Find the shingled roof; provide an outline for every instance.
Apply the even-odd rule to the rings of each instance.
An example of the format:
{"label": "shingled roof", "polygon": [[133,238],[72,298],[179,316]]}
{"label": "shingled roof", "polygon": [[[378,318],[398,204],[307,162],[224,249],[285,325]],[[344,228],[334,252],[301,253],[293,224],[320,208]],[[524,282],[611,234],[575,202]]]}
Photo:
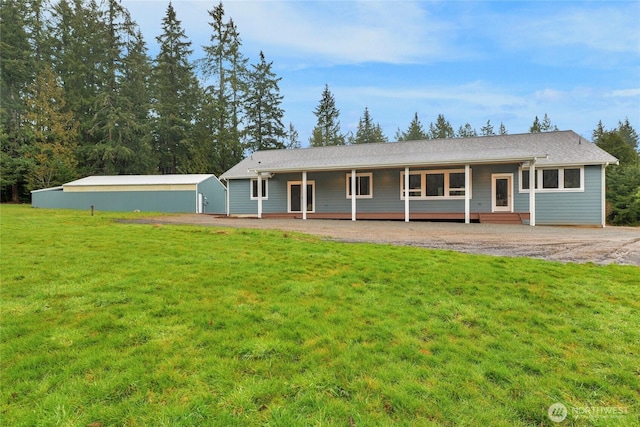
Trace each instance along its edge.
{"label": "shingled roof", "polygon": [[451,165],[523,162],[536,159],[538,166],[567,165],[581,165],[617,163],[617,159],[572,131],[551,132],[462,138],[412,141],[308,148],[304,149],[258,151],[243,160],[222,175],[220,179],[238,179],[254,177],[257,172],[281,172],[318,171],[404,167],[421,167]]}

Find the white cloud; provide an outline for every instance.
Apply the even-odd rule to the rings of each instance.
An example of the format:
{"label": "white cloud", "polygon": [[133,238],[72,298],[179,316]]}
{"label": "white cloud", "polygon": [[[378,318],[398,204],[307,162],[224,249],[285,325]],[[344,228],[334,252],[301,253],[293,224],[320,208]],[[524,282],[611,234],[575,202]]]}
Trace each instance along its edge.
{"label": "white cloud", "polygon": [[448,26],[430,17],[420,2],[332,2],[231,2],[225,4],[225,10],[239,26],[243,40],[247,43],[257,44],[266,49],[272,48],[291,58],[302,57],[308,62],[339,64],[354,64],[368,62],[403,63],[416,62],[438,58],[447,53],[441,35]]}
{"label": "white cloud", "polygon": [[614,90],[611,92],[611,96],[616,97],[636,97],[640,96],[640,88],[629,88],[631,89],[626,89]]}

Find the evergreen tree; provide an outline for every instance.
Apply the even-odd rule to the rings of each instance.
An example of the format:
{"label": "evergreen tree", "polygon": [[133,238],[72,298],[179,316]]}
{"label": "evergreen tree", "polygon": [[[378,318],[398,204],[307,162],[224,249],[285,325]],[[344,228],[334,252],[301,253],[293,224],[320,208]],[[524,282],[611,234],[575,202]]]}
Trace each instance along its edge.
{"label": "evergreen tree", "polygon": [[600,138],[604,136],[606,132],[606,130],[601,120],[600,120],[596,128],[592,133],[592,141],[595,143],[600,140]]}
{"label": "evergreen tree", "polygon": [[607,217],[608,221],[616,225],[637,225],[640,221],[640,156],[634,147],[634,143],[637,144],[637,133],[626,119],[625,123],[619,122],[618,128],[610,131],[604,131],[601,121],[593,132],[594,141],[599,147],[616,157],[619,161],[620,165],[611,165],[606,169],[608,213]]}
{"label": "evergreen tree", "polygon": [[555,131],[559,130],[556,125],[552,124],[550,119],[546,113],[545,114],[541,123],[540,119],[536,115],[534,121],[530,129],[530,133],[535,133]]}
{"label": "evergreen tree", "polygon": [[477,135],[477,131],[468,123],[467,122],[464,126],[460,126],[458,131],[457,133],[457,137],[460,138],[476,137]]}
{"label": "evergreen tree", "polygon": [[367,107],[366,106],[363,115],[359,121],[354,141],[355,144],[383,142],[388,142],[387,138],[384,134],[380,125],[378,124],[374,124]]}
{"label": "evergreen tree", "polygon": [[29,189],[40,189],[62,184],[75,178],[77,162],[75,156],[75,147],[77,143],[77,124],[73,118],[73,114],[65,108],[64,90],[60,85],[53,71],[49,66],[45,66],[27,92],[27,110],[25,116],[25,127],[33,143],[25,156],[31,163],[30,172],[28,176]]}
{"label": "evergreen tree", "polygon": [[429,139],[429,135],[425,131],[418,117],[418,113],[416,112],[413,119],[410,124],[406,132],[401,132],[399,128],[396,133],[396,137],[397,141],[425,140]]}
{"label": "evergreen tree", "polygon": [[618,132],[626,143],[630,146],[637,151],[639,147],[639,138],[637,133],[630,123],[627,117],[624,122],[619,121],[618,126]]}
{"label": "evergreen tree", "polygon": [[278,83],[281,79],[276,77],[275,73],[271,70],[272,64],[266,62],[263,52],[260,52],[260,62],[256,65],[252,65],[253,70],[250,74],[249,89],[246,115],[247,117],[246,136],[248,140],[246,146],[251,151],[285,148],[285,141],[286,134],[282,120],[284,112],[280,106],[283,98],[279,91]]}
{"label": "evergreen tree", "polygon": [[301,144],[299,139],[299,135],[292,122],[289,125],[289,130],[287,134],[288,140],[288,142],[286,146],[287,149],[297,149],[301,148]]}
{"label": "evergreen tree", "polygon": [[98,93],[104,88],[106,80],[107,46],[107,30],[104,13],[94,0],[61,0],[52,8],[52,16],[48,30],[51,35],[51,63],[64,86],[67,109],[73,112],[75,119],[78,124],[79,142],[77,153],[80,175],[89,175],[97,172],[93,166],[93,162],[89,160],[96,137],[92,130],[96,113]]}
{"label": "evergreen tree", "polygon": [[123,74],[120,91],[125,111],[127,111],[129,127],[127,133],[126,144],[134,154],[133,158],[121,164],[118,173],[127,174],[145,174],[157,172],[157,160],[152,147],[153,138],[150,116],[151,100],[150,77],[152,73],[151,59],[148,55],[145,41],[139,29],[136,36],[127,40]]}
{"label": "evergreen tree", "polygon": [[213,81],[207,88],[207,93],[214,96],[210,99],[217,105],[208,108],[208,112],[216,115],[205,114],[201,117],[207,117],[213,122],[207,127],[210,131],[215,152],[214,157],[217,164],[213,165],[213,169],[225,171],[232,167],[243,158],[244,152],[241,142],[241,115],[245,100],[247,72],[247,61],[240,52],[241,43],[237,29],[232,20],[224,22],[224,9],[221,2],[208,13],[212,20],[209,24],[212,30],[209,46],[203,46],[205,57],[200,62],[204,77]]}
{"label": "evergreen tree", "polygon": [[489,120],[488,119],[486,125],[481,127],[481,131],[480,132],[482,136],[491,136],[495,135],[494,129]]}
{"label": "evergreen tree", "polygon": [[499,135],[507,135],[508,133],[508,132],[504,124],[501,121],[499,128],[499,132],[498,130]]}
{"label": "evergreen tree", "polygon": [[106,27],[105,35],[107,48],[105,53],[104,74],[104,83],[98,92],[95,101],[95,112],[90,133],[93,137],[93,143],[88,151],[87,160],[94,171],[103,174],[118,174],[138,172],[130,169],[129,165],[135,164],[135,159],[138,154],[134,150],[138,144],[136,140],[139,136],[136,132],[140,124],[136,119],[137,112],[132,110],[132,103],[126,97],[123,90],[126,80],[128,69],[132,64],[128,63],[131,47],[143,44],[138,38],[139,33],[136,24],[132,21],[128,11],[116,0],[109,0],[105,11]]}
{"label": "evergreen tree", "polygon": [[545,112],[540,128],[542,132],[557,131],[559,131],[558,130],[557,126],[552,124],[550,119],[546,113]]}
{"label": "evergreen tree", "polygon": [[2,201],[10,201],[18,202],[22,196],[27,194],[25,190],[26,179],[30,166],[24,155],[25,151],[29,149],[29,139],[25,134],[22,126],[26,107],[23,96],[35,76],[35,65],[33,61],[33,50],[29,40],[25,18],[28,13],[29,7],[27,1],[18,0],[14,1],[3,1],[0,8],[0,186],[2,194]]}
{"label": "evergreen tree", "polygon": [[453,138],[455,135],[453,128],[449,122],[445,118],[442,114],[439,114],[435,124],[431,123],[429,131],[430,137],[432,139],[440,139]]}
{"label": "evergreen tree", "polygon": [[542,132],[540,121],[536,115],[533,123],[529,130],[530,133],[538,133]]}
{"label": "evergreen tree", "polygon": [[626,142],[622,134],[617,130],[612,130],[604,133],[596,142],[598,146],[618,159],[620,163],[620,166],[638,165],[639,161],[639,154],[631,145]]}
{"label": "evergreen tree", "polygon": [[335,105],[335,100],[333,95],[326,84],[320,102],[314,111],[317,118],[317,123],[313,130],[312,135],[309,141],[312,147],[322,146],[345,145],[346,142],[345,137],[340,131],[339,111]]}
{"label": "evergreen tree", "polygon": [[171,2],[167,8],[165,16],[162,21],[162,34],[156,38],[160,48],[154,64],[152,81],[154,121],[153,144],[158,163],[157,170],[164,174],[193,172],[193,160],[198,160],[197,150],[193,145],[197,143],[193,136],[194,121],[197,115],[199,88],[193,67],[188,58],[194,52],[190,49],[191,43],[187,38]]}

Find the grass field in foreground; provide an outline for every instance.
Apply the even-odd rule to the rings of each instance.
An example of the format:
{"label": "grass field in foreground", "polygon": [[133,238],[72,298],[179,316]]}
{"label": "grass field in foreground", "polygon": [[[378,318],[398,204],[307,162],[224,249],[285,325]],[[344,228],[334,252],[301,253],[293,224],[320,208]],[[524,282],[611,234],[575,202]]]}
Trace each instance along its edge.
{"label": "grass field in foreground", "polygon": [[[155,426],[244,425],[303,426],[465,425],[530,426],[571,425],[635,425],[639,422],[640,366],[640,269],[635,267],[562,264],[537,260],[493,257],[388,245],[335,243],[296,233],[187,226],[160,226],[118,223],[113,219],[145,215],[38,210],[23,206],[1,206],[0,383],[0,424],[15,426]],[[567,420],[557,425],[548,418],[548,407],[558,401],[568,408]]]}

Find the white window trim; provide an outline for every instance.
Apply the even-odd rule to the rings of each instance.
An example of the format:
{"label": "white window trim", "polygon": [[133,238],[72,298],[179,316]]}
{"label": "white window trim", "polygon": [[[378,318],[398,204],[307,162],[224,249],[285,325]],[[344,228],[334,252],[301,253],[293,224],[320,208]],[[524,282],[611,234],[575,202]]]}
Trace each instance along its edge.
{"label": "white window trim", "polygon": [[[421,175],[421,181],[420,196],[409,196],[410,200],[465,200],[465,195],[449,195],[450,191],[456,191],[465,190],[464,187],[460,188],[450,188],[450,173],[465,173],[465,169],[446,169],[442,170],[410,170],[409,175]],[[426,196],[426,176],[430,174],[444,174],[444,196]],[[404,188],[404,171],[400,171],[400,199],[405,201]],[[472,199],[472,171],[470,168],[469,173],[469,180],[470,186],[469,199]],[[418,191],[416,189],[409,191]]]}
{"label": "white window trim", "polygon": [[[262,182],[264,182],[265,190],[266,194],[262,194],[262,200],[268,200],[268,196],[269,180],[266,178],[262,178]],[[250,181],[250,200],[258,200],[258,197],[254,196],[253,193],[253,183],[258,181],[257,178],[251,178]]]}
{"label": "white window trim", "polygon": [[[373,175],[372,171],[367,173],[356,173],[356,179],[364,176],[369,178],[369,186],[370,194],[366,195],[356,195],[356,199],[368,199],[373,198]],[[346,198],[350,200],[352,197],[349,192],[351,185],[351,172],[346,175]],[[358,187],[359,188],[356,181],[356,191]]]}
{"label": "white window trim", "polygon": [[[536,189],[536,193],[575,192],[584,192],[584,166],[558,166],[556,167],[536,167],[535,170],[538,186]],[[580,188],[564,188],[564,169],[580,169]],[[542,170],[558,170],[558,188],[542,188],[543,181]],[[529,167],[520,166],[518,172],[518,189],[519,193],[529,193],[529,189],[522,189],[522,175],[523,171],[529,172]]]}

